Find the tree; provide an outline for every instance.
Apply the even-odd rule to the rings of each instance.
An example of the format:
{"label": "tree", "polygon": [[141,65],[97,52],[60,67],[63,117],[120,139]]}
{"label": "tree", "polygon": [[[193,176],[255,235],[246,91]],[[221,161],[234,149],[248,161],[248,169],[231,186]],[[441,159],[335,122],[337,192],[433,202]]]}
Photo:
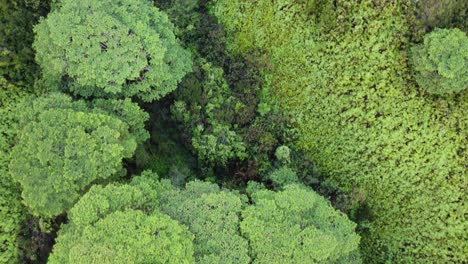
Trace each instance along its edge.
{"label": "tree", "polygon": [[193,263],[193,236],[187,228],[158,210],[158,200],[163,192],[171,188],[169,181],[156,181],[152,173],[144,172],[142,176],[134,177],[131,183],[123,185],[113,184],[104,187],[97,185],[93,186],[76,204],[70,211],[69,222],[62,226],[52,253],[49,259],[49,263],[171,263],[177,264],[182,263]]}
{"label": "tree", "polygon": [[435,94],[448,94],[460,92],[468,88],[468,38],[465,33],[458,29],[437,29],[430,33],[424,36],[424,43],[420,45],[413,47],[412,52],[413,63],[416,71],[416,79],[419,85],[430,93]]}
{"label": "tree", "polygon": [[64,78],[69,80],[68,89],[77,94],[84,96],[112,97],[121,96],[137,96],[145,101],[151,101],[159,98],[174,90],[181,79],[191,68],[190,54],[179,45],[173,33],[174,27],[170,22],[165,14],[153,6],[149,1],[133,0],[87,0],[81,1],[65,0],[35,27],[36,39],[33,45],[37,52],[37,61],[42,67],[44,78],[52,83],[60,81]]}
{"label": "tree", "polygon": [[355,262],[359,263],[359,259],[356,255],[359,243],[359,237],[354,231],[356,225],[352,222],[342,213],[335,210],[324,198],[302,185],[295,184],[284,187],[284,191],[274,192],[269,190],[256,188],[251,195],[253,205],[245,208],[242,212],[241,232],[249,241],[251,248],[253,263],[334,263],[346,258],[347,263],[354,258]]}
{"label": "tree", "polygon": [[17,109],[18,134],[17,143],[12,150],[9,168],[12,178],[21,184],[23,201],[36,216],[52,217],[60,214],[70,208],[79,197],[93,182],[107,180],[124,174],[122,163],[123,159],[132,157],[137,145],[148,138],[148,134],[144,130],[143,123],[149,116],[140,109],[129,100],[111,101],[97,101],[94,106],[89,106],[83,101],[73,102],[70,97],[62,94],[52,94],[47,96],[24,102]]}
{"label": "tree", "polygon": [[181,223],[187,225],[192,233],[195,235],[194,246],[195,260],[199,263],[249,263],[250,260],[247,240],[241,236],[239,232],[240,214],[241,210],[245,205],[241,196],[232,192],[226,190],[222,190],[215,184],[197,181],[194,181],[187,184],[185,190],[174,190],[167,193],[161,198],[161,210]]}

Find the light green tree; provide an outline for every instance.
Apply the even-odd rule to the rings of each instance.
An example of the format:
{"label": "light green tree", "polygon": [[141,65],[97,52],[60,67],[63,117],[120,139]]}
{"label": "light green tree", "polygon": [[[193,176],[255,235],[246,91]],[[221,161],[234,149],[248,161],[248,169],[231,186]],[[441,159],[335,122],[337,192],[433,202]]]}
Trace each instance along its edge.
{"label": "light green tree", "polygon": [[72,101],[70,97],[62,94],[52,94],[45,97],[25,101],[16,108],[18,128],[17,143],[12,150],[9,170],[14,180],[21,184],[23,201],[36,216],[52,217],[60,214],[69,209],[84,191],[94,182],[106,180],[122,175],[124,171],[122,164],[123,159],[132,157],[137,145],[148,138],[148,134],[144,130],[143,123],[149,116],[140,109],[129,100],[111,101],[97,101],[94,107],[88,105],[83,101]]}
{"label": "light green tree", "polygon": [[193,263],[193,236],[187,228],[158,210],[159,200],[161,194],[171,188],[169,181],[156,181],[150,172],[144,172],[142,176],[133,178],[132,183],[123,185],[113,184],[106,186],[95,185],[82,197],[70,211],[68,223],[62,226],[52,253],[49,259],[48,263],[151,263]]}
{"label": "light green tree", "polygon": [[195,236],[194,244],[195,256],[197,263],[209,263],[213,264],[230,263],[234,264],[247,263],[250,261],[248,244],[246,239],[241,236],[239,232],[240,214],[245,201],[241,196],[230,191],[222,190],[215,184],[197,181],[194,181],[187,184],[185,190],[174,190],[167,193],[161,198],[161,210],[180,222],[188,226],[190,230]]}
{"label": "light green tree", "polygon": [[253,205],[245,208],[242,213],[241,231],[244,236],[248,238],[254,263],[345,263],[360,262],[357,252],[360,238],[354,231],[356,225],[352,222],[342,213],[334,209],[324,198],[302,185],[295,184],[284,187],[283,191],[275,192],[255,187],[251,197]]}
{"label": "light green tree", "polygon": [[68,80],[68,88],[74,93],[84,96],[112,97],[121,96],[129,97],[135,95],[146,101],[151,101],[159,98],[174,90],[181,79],[191,68],[190,54],[179,45],[173,33],[174,27],[170,22],[165,14],[152,5],[151,1],[143,0],[85,0],[81,1],[63,0],[60,5],[35,27],[36,39],[33,45],[37,53],[36,59],[43,71],[43,77],[52,83],[60,82],[64,78]]}
{"label": "light green tree", "polygon": [[453,29],[437,29],[430,33],[424,36],[424,43],[420,45],[413,47],[412,52],[412,58],[416,73],[416,79],[420,86],[425,89],[430,93],[435,94],[448,94],[460,92],[468,88],[468,37],[464,32],[455,28]]}

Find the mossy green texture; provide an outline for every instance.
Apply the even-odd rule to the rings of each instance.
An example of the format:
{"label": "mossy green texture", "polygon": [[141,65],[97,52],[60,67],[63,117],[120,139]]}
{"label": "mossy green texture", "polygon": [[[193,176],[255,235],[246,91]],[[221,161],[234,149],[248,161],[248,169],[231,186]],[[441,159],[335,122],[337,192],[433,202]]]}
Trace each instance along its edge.
{"label": "mossy green texture", "polygon": [[358,188],[364,192],[370,212],[369,223],[362,223],[363,236],[362,251],[366,263],[467,262],[465,243],[467,239],[464,201],[468,159],[466,154],[468,123],[465,112],[468,107],[468,93],[443,97],[427,96],[422,88],[417,86],[412,76],[408,55],[413,10],[410,1],[334,1],[336,6],[330,6],[333,1],[315,1],[329,3],[329,9],[325,4],[318,14],[303,1],[277,1],[217,0],[211,10],[225,26],[230,38],[229,47],[231,52],[239,54],[255,52],[260,58],[268,62],[262,73],[270,96],[270,104],[295,116],[293,122],[301,133],[296,146],[308,152],[315,164],[317,172],[327,176],[330,181],[347,190]]}

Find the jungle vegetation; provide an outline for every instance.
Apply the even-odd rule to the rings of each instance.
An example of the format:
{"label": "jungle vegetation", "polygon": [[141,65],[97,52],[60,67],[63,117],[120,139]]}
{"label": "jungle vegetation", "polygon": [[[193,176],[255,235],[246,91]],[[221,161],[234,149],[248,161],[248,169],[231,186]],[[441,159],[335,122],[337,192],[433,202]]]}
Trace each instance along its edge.
{"label": "jungle vegetation", "polygon": [[79,0],[0,0],[0,263],[247,263],[467,263],[466,182],[468,174],[468,1],[455,0]]}

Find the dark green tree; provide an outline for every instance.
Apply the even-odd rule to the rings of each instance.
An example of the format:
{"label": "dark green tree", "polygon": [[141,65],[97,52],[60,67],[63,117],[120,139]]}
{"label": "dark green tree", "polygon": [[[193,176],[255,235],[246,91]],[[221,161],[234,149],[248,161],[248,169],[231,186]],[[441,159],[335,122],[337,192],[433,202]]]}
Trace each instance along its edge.
{"label": "dark green tree", "polygon": [[31,46],[34,40],[33,25],[36,24],[40,16],[46,15],[49,9],[49,0],[0,0],[0,74],[15,85],[24,89],[28,89],[28,86],[31,85],[39,74],[38,67],[34,61],[34,51]]}
{"label": "dark green tree", "polygon": [[0,220],[0,263],[18,263],[18,250],[17,246],[18,242],[17,236],[21,228],[20,223],[24,220],[25,212],[21,204],[21,199],[20,190],[8,173],[8,165],[10,161],[10,152],[14,142],[15,135],[17,131],[14,125],[15,104],[19,102],[24,97],[28,95],[25,91],[9,83],[0,75]]}
{"label": "dark green tree", "polygon": [[197,181],[194,181],[187,184],[185,190],[175,190],[165,193],[161,200],[161,210],[181,223],[187,225],[192,233],[195,235],[194,246],[196,263],[233,263],[249,263],[250,260],[247,240],[240,235],[239,230],[240,213],[245,203],[244,199],[239,195],[226,190],[222,190],[215,184]]}
{"label": "dark green tree", "polygon": [[165,14],[157,9],[148,0],[87,0],[81,1],[63,0],[57,8],[53,11],[35,27],[36,39],[33,45],[37,52],[37,62],[41,65],[43,72],[43,77],[51,83],[56,83],[64,78],[68,80],[68,88],[74,93],[84,96],[112,97],[119,96],[131,97],[135,95],[146,101],[158,99],[175,89],[178,83],[187,72],[191,70],[191,63],[190,54],[179,45],[173,33],[174,27],[170,22]]}
{"label": "dark green tree", "polygon": [[144,172],[142,176],[133,178],[132,183],[124,185],[112,184],[104,187],[99,185],[93,186],[76,204],[70,211],[68,223],[62,226],[52,253],[49,259],[49,263],[171,263],[175,264],[184,263],[193,263],[193,236],[187,228],[158,210],[159,199],[162,193],[171,188],[169,182],[152,179],[156,176],[149,172]]}
{"label": "dark green tree", "polygon": [[124,174],[122,163],[123,159],[132,157],[137,145],[148,138],[148,133],[144,131],[143,122],[148,119],[148,115],[141,110],[129,100],[113,101],[97,101],[94,106],[89,106],[83,101],[72,101],[70,97],[62,94],[52,94],[47,96],[33,100],[28,100],[18,106],[17,111],[18,132],[17,142],[12,151],[9,169],[13,178],[21,184],[23,201],[31,210],[34,215],[48,217],[56,216],[69,209],[90,184],[97,181],[106,180]]}
{"label": "dark green tree", "polygon": [[435,94],[448,94],[460,92],[468,88],[468,38],[466,34],[460,30],[456,29],[437,29],[430,33],[424,36],[424,43],[420,45],[413,47],[412,52],[413,63],[416,71],[416,79],[420,86],[425,89],[430,93]]}
{"label": "dark green tree", "polygon": [[275,192],[269,190],[256,188],[251,194],[253,205],[246,208],[242,213],[241,232],[249,241],[252,257],[255,263],[360,263],[357,253],[360,238],[354,231],[356,225],[352,222],[342,213],[334,209],[324,198],[302,185],[295,184],[286,186],[283,191]]}

